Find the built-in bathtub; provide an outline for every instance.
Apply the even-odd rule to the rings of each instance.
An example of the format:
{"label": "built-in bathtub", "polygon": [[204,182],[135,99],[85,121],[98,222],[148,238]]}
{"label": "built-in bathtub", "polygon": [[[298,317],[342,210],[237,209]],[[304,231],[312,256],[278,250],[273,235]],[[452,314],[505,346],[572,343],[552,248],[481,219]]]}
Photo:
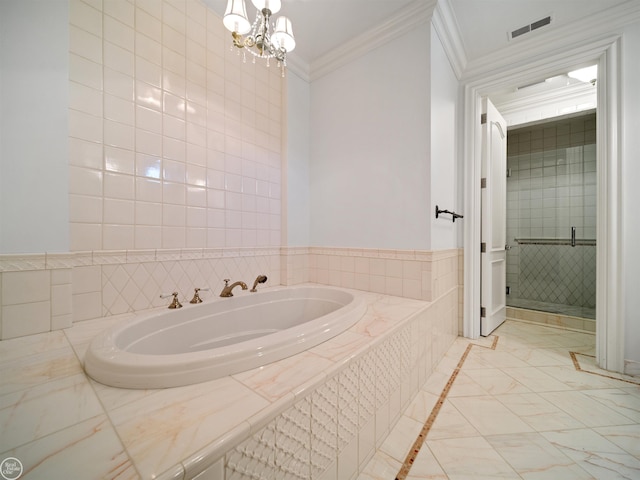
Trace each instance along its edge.
{"label": "built-in bathtub", "polygon": [[299,353],[317,345],[347,330],[361,318],[366,309],[365,301],[346,291],[327,287],[304,286],[300,287],[277,288],[266,291],[213,301],[197,305],[188,305],[181,309],[158,312],[113,327],[99,334],[91,343],[85,356],[84,367],[89,376],[103,384],[125,388],[162,388],[194,384],[249,370]]}

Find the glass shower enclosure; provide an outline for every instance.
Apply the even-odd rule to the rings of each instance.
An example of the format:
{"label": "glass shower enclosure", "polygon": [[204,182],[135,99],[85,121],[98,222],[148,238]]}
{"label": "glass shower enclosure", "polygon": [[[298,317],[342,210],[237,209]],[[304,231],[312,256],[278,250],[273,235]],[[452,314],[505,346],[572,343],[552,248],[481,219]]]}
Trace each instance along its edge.
{"label": "glass shower enclosure", "polygon": [[596,273],[596,123],[595,111],[585,115],[509,130],[507,139],[507,306],[584,318],[595,319]]}

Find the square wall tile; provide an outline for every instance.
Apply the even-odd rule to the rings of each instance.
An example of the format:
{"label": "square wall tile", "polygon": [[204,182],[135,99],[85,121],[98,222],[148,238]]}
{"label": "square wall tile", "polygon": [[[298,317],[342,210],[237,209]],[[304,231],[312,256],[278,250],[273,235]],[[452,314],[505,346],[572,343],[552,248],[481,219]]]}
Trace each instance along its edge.
{"label": "square wall tile", "polygon": [[51,292],[51,280],[49,271],[45,270],[40,270],[36,271],[30,271],[8,272],[3,273],[2,292],[2,306],[12,305],[25,304],[35,302],[44,302],[50,300]]}

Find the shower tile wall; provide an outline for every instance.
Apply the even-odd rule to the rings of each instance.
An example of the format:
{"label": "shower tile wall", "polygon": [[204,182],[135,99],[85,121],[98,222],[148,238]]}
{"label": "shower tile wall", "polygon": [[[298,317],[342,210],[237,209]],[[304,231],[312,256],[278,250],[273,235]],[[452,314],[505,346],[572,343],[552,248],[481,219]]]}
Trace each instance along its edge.
{"label": "shower tile wall", "polygon": [[512,249],[507,252],[507,284],[510,290],[507,300],[508,305],[516,306],[523,300],[591,308],[595,308],[595,245],[522,245],[515,239],[571,239],[571,227],[576,227],[576,239],[596,239],[596,123],[595,112],[584,116],[513,130],[508,133],[507,158],[507,240]]}

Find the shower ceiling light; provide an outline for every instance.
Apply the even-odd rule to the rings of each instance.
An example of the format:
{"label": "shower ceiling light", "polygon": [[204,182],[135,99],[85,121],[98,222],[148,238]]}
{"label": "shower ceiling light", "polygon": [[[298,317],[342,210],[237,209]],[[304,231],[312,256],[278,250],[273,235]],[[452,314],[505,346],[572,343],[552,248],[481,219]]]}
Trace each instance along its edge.
{"label": "shower ceiling light", "polygon": [[295,40],[293,35],[291,21],[286,17],[282,16],[278,17],[275,24],[270,23],[271,16],[279,11],[281,7],[281,0],[251,0],[257,11],[256,20],[251,24],[247,17],[244,0],[228,0],[227,6],[223,21],[225,27],[232,32],[233,46],[243,50],[243,61],[246,61],[246,51],[254,56],[253,62],[257,58],[265,58],[268,66],[271,58],[275,58],[282,70],[283,77],[286,64],[286,55],[295,48]]}

